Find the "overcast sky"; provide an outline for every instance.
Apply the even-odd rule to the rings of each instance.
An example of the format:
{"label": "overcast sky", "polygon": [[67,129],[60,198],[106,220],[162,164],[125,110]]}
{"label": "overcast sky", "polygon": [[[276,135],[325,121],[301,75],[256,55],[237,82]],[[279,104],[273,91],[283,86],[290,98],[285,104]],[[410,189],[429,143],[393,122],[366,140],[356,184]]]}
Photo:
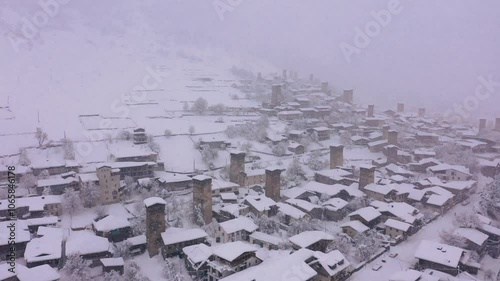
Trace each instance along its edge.
{"label": "overcast sky", "polygon": [[[403,0],[395,2],[390,0],[341,1],[323,0],[310,1],[286,0],[220,0],[216,1],[146,0],[140,4],[117,0],[107,1],[90,1],[72,0],[63,7],[64,11],[49,23],[54,28],[71,29],[72,16],[77,15],[96,31],[111,36],[117,36],[129,26],[142,26],[159,38],[173,35],[180,41],[202,47],[210,46],[224,49],[234,54],[252,54],[270,61],[280,67],[297,70],[303,76],[313,73],[322,79],[327,80],[337,89],[354,88],[357,103],[375,103],[390,106],[402,101],[415,106],[421,106],[441,110],[452,107],[453,103],[462,103],[471,96],[479,83],[478,78],[492,76],[494,81],[500,81],[500,16],[500,0],[471,1],[415,1]],[[36,1],[16,3],[1,1],[3,21],[11,24],[5,30],[18,28],[15,14],[20,15],[32,13],[38,9]],[[500,114],[498,110],[500,87],[496,87],[489,98],[480,102],[480,108],[472,113],[480,115],[481,110],[491,116]],[[356,29],[365,30],[367,26],[380,29],[373,31],[368,43],[362,46],[355,44]],[[382,25],[374,24],[375,18],[372,12],[382,12],[392,17]],[[341,44],[361,47],[347,59],[341,48]],[[137,40],[142,40],[138,33]]]}

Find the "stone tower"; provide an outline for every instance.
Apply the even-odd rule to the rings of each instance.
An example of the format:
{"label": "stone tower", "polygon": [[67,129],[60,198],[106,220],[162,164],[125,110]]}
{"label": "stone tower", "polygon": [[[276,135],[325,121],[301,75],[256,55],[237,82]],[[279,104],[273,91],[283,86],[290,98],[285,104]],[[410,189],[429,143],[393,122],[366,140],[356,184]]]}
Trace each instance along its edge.
{"label": "stone tower", "polygon": [[205,224],[208,224],[212,222],[212,178],[207,176],[199,175],[192,178],[193,182],[193,205],[195,217],[195,220],[198,220],[198,216],[202,215],[201,216]]}
{"label": "stone tower", "polygon": [[386,148],[386,153],[387,161],[390,163],[397,163],[398,161],[398,147],[394,145],[388,145]]}
{"label": "stone tower", "polygon": [[325,93],[328,93],[328,82],[324,81],[322,82],[321,83],[321,91]]}
{"label": "stone tower", "polygon": [[383,128],[383,139],[388,139],[388,138],[390,127],[389,125],[385,125],[381,128]]}
{"label": "stone tower", "polygon": [[394,130],[389,130],[388,133],[388,144],[393,145],[398,145],[398,132]]}
{"label": "stone tower", "polygon": [[345,90],[344,89],[342,98],[343,102],[347,103],[351,103],[352,105],[353,101],[353,89],[349,89],[351,90]]}
{"label": "stone tower", "polygon": [[360,168],[359,189],[362,190],[366,185],[371,184],[375,182],[375,168],[374,166],[366,165],[360,167]]}
{"label": "stone tower", "polygon": [[282,71],[282,77],[285,79],[287,79],[287,71],[288,70],[284,69]]}
{"label": "stone tower", "polygon": [[426,112],[425,108],[419,108],[418,111],[418,116],[421,117],[425,117],[425,112]]}
{"label": "stone tower", "polygon": [[496,118],[495,123],[495,125],[494,130],[496,131],[500,131],[500,118]]}
{"label": "stone tower", "polygon": [[266,177],[265,194],[266,196],[272,199],[276,202],[279,202],[280,198],[280,179],[281,169],[280,169],[276,167],[268,167],[270,168],[266,168],[265,172],[266,174],[265,179]]}
{"label": "stone tower", "polygon": [[157,255],[159,253],[159,249],[163,246],[163,242],[161,237],[161,233],[165,232],[166,228],[165,215],[165,208],[166,202],[162,198],[156,197],[151,197],[144,200],[146,211],[146,233],[147,249],[150,257]]}
{"label": "stone tower", "polygon": [[479,119],[479,129],[480,131],[485,129],[486,127],[486,119]]}
{"label": "stone tower", "polygon": [[272,85],[271,102],[271,104],[276,105],[278,105],[280,101],[281,95],[281,85],[279,84],[274,84],[276,85]]}
{"label": "stone tower", "polygon": [[368,117],[374,117],[374,105],[368,105],[368,109],[367,114]]}
{"label": "stone tower", "polygon": [[245,152],[239,151],[234,151],[230,153],[230,161],[229,178],[230,182],[236,183],[240,184],[240,174],[245,171]]}
{"label": "stone tower", "polygon": [[335,145],[337,146],[330,146],[330,169],[334,169],[338,167],[342,167],[344,164],[344,156],[343,154],[344,146],[340,145]]}
{"label": "stone tower", "polygon": [[397,106],[397,112],[401,113],[404,112],[404,107],[405,107],[404,103],[398,103]]}

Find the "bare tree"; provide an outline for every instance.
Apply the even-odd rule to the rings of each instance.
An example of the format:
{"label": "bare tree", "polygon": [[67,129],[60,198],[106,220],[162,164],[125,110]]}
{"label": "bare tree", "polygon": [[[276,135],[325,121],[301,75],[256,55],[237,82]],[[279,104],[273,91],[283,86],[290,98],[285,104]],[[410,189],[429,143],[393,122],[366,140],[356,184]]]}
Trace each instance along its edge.
{"label": "bare tree", "polygon": [[203,115],[206,111],[208,106],[208,104],[207,100],[201,97],[194,102],[191,108],[191,110],[199,115]]}
{"label": "bare tree", "polygon": [[164,134],[166,138],[170,138],[172,135],[172,131],[168,129],[167,128],[164,132]]}
{"label": "bare tree", "polygon": [[82,207],[82,203],[79,195],[78,192],[71,188],[66,188],[64,193],[63,196],[63,208],[68,212],[71,214],[78,210]]}
{"label": "bare tree", "polygon": [[35,135],[36,140],[37,138],[38,143],[38,147],[42,147],[42,146],[47,139],[48,137],[47,133],[46,133],[41,129],[43,128],[38,127],[36,130]]}
{"label": "bare tree", "polygon": [[31,161],[28,156],[27,151],[26,149],[20,149],[20,153],[18,161],[18,164],[22,166],[27,166],[31,165]]}
{"label": "bare tree", "polygon": [[456,247],[463,248],[466,246],[466,240],[464,237],[454,234],[453,231],[449,230],[441,230],[440,235],[441,241],[445,244]]}
{"label": "bare tree", "polygon": [[73,141],[67,138],[65,138],[61,140],[64,153],[64,159],[69,160],[74,160],[75,158],[75,152],[74,145]]}
{"label": "bare tree", "polygon": [[82,187],[81,191],[80,191],[83,204],[83,206],[89,208],[98,204],[99,202],[100,196],[100,192],[99,188],[95,183],[91,182]]}
{"label": "bare tree", "polygon": [[81,257],[80,253],[73,253],[67,257],[64,267],[61,269],[68,274],[68,280],[76,280],[89,281],[93,278],[91,278],[90,262],[85,260]]}
{"label": "bare tree", "polygon": [[195,127],[192,125],[191,124],[188,130],[189,134],[192,135],[195,133]]}

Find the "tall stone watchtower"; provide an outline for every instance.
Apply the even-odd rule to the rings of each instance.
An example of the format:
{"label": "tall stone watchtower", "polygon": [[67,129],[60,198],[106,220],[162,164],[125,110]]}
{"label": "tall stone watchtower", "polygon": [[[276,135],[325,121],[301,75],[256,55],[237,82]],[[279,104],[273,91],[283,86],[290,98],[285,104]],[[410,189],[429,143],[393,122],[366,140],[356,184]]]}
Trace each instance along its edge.
{"label": "tall stone watchtower", "polygon": [[230,160],[229,177],[229,181],[235,183],[239,184],[241,183],[240,178],[241,173],[245,171],[245,152],[241,151],[232,151],[230,154]]}
{"label": "tall stone watchtower", "polygon": [[343,150],[344,152],[344,146],[340,145],[335,145],[337,146],[332,145],[331,147],[330,145],[330,169],[334,169],[338,167],[342,167],[344,164],[344,155]]}
{"label": "tall stone watchtower", "polygon": [[424,109],[426,108],[419,108],[418,111],[418,116],[421,117],[425,117],[426,110]]}
{"label": "tall stone watchtower", "polygon": [[485,129],[486,127],[486,121],[488,120],[484,119],[479,119],[479,131],[481,131]]}
{"label": "tall stone watchtower", "polygon": [[398,132],[394,130],[389,130],[388,133],[388,144],[393,145],[398,145]]}
{"label": "tall stone watchtower", "polygon": [[282,86],[279,84],[274,84],[276,85],[272,85],[271,100],[271,104],[276,105],[277,105],[281,102],[280,101],[282,94]]}
{"label": "tall stone watchtower", "polygon": [[201,218],[205,224],[211,223],[212,219],[212,178],[204,175],[199,175],[192,178],[193,182],[193,206],[194,210],[195,220],[198,220],[198,216],[201,216]]}
{"label": "tall stone watchtower", "polygon": [[360,166],[360,170],[359,187],[360,190],[364,190],[363,189],[366,185],[371,184],[375,182],[375,167],[370,165],[366,165],[364,166]]}
{"label": "tall stone watchtower", "polygon": [[144,200],[144,202],[146,209],[146,233],[147,249],[150,257],[157,255],[159,253],[159,249],[163,246],[161,235],[166,230],[165,213],[165,208],[166,202],[162,198],[158,197],[151,197]]}
{"label": "tall stone watchtower", "polygon": [[368,105],[367,116],[370,117],[374,117],[374,105]]}
{"label": "tall stone watchtower", "polygon": [[281,169],[277,167],[269,167],[265,169],[266,176],[265,195],[270,198],[274,200],[275,202],[279,202],[280,198],[280,181]]}
{"label": "tall stone watchtower", "polygon": [[495,131],[499,131],[500,133],[500,118],[496,118],[495,123],[494,131],[495,129]]}
{"label": "tall stone watchtower", "polygon": [[398,103],[397,106],[397,112],[400,113],[404,112],[405,105],[403,104],[405,103]]}

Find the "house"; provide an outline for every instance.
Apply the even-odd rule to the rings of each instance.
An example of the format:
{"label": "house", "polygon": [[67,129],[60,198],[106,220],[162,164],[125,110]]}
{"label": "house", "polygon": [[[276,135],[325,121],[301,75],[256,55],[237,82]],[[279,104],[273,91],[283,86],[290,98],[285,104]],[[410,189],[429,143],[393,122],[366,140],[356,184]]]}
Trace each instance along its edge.
{"label": "house", "polygon": [[340,198],[332,198],[322,203],[322,207],[324,208],[324,218],[331,221],[338,221],[342,219],[345,215],[346,213],[346,207],[348,204],[348,202]]}
{"label": "house", "polygon": [[54,226],[58,223],[59,219],[58,217],[54,216],[47,216],[49,217],[45,217],[28,219],[27,218],[26,222],[31,233],[37,233],[38,229],[43,226]]}
{"label": "house", "polygon": [[432,174],[438,178],[443,181],[466,181],[472,179],[472,175],[466,167],[458,165],[442,164],[434,166],[427,168]]}
{"label": "house", "polygon": [[488,235],[487,235],[476,229],[470,228],[457,228],[454,232],[455,235],[462,237],[466,240],[466,244],[465,249],[468,250],[475,251],[480,254],[483,253],[486,247],[486,243],[488,239]]}
{"label": "house", "polygon": [[217,179],[212,179],[212,196],[219,196],[221,192],[222,193],[230,193],[230,192],[238,194],[240,185],[239,184]]}
{"label": "house", "polygon": [[285,241],[281,238],[277,236],[273,235],[271,235],[261,232],[256,231],[250,235],[250,243],[253,244],[257,245],[263,248],[266,248],[270,250],[278,250],[280,245],[284,243]]}
{"label": "house", "polygon": [[124,261],[122,257],[117,257],[119,258],[104,258],[100,259],[100,263],[102,264],[103,272],[106,273],[111,273],[109,272],[114,271],[122,275],[123,275],[124,271]]}
{"label": "house", "polygon": [[256,256],[257,246],[246,243],[245,242],[237,241],[223,244],[213,247],[213,253],[208,264],[210,268],[208,272],[209,280],[217,281],[229,276],[237,272],[242,271],[249,267],[255,266],[263,262],[258,258]]}
{"label": "house", "polygon": [[330,170],[325,170],[316,172],[314,177],[315,181],[321,183],[330,185],[339,184],[345,185],[349,185],[355,182],[357,182],[357,180],[353,179],[353,175],[351,172],[341,169],[328,169]]}
{"label": "house", "polygon": [[289,225],[294,222],[310,217],[309,215],[299,209],[292,206],[291,205],[279,202],[277,205],[278,209],[278,213],[282,214],[284,218],[285,222],[283,222],[287,225]]}
{"label": "house", "polygon": [[18,220],[13,227],[13,222],[10,221],[0,222],[0,229],[3,231],[0,231],[0,260],[4,260],[10,257],[8,255],[14,254],[11,250],[10,238],[11,230],[15,232],[15,256],[16,258],[23,257],[26,249],[27,245],[31,239],[31,235],[28,229],[27,221]]}
{"label": "house", "polygon": [[387,219],[384,224],[385,228],[385,234],[391,236],[391,238],[404,237],[408,235],[409,235],[412,225],[407,223],[392,219]]}
{"label": "house", "polygon": [[252,212],[255,216],[260,217],[263,215],[265,215],[269,217],[277,214],[278,208],[275,201],[268,197],[264,195],[259,195],[257,196],[253,195],[249,195],[244,198],[243,203],[244,204],[250,207],[250,212]]}
{"label": "house", "polygon": [[345,257],[339,250],[334,250],[327,253],[320,252],[318,251],[314,252],[314,260],[308,264],[319,274],[317,276],[313,277],[312,281],[341,281],[345,280],[349,275],[350,264]]}
{"label": "house", "polygon": [[215,232],[216,243],[225,243],[237,241],[249,241],[249,236],[259,228],[253,221],[253,220],[247,217],[239,217],[234,219],[226,221],[221,223],[216,227]]}
{"label": "house", "polygon": [[192,188],[192,178],[188,176],[180,174],[172,173],[168,173],[164,171],[154,171],[154,176],[159,183],[160,187],[164,188],[170,191],[178,191],[187,189]]}
{"label": "house", "polygon": [[126,240],[129,245],[130,245],[129,250],[132,255],[136,255],[141,254],[145,252],[147,246],[146,237],[145,235],[141,235],[137,236],[131,237]]}
{"label": "house", "polygon": [[304,248],[315,251],[325,252],[329,242],[333,241],[334,237],[326,232],[320,231],[305,231],[300,233],[289,238],[289,241],[292,243],[292,247],[297,250]]}
{"label": "house", "polygon": [[375,200],[383,201],[387,199],[387,200],[391,200],[396,194],[396,190],[393,185],[383,185],[372,183],[374,184],[369,184],[364,187],[364,193]]}
{"label": "house", "polygon": [[156,153],[146,146],[136,145],[127,145],[126,147],[122,147],[117,145],[109,145],[110,156],[110,160],[116,162],[156,162],[158,158]]}
{"label": "house", "polygon": [[238,199],[236,194],[234,193],[220,193],[220,197],[222,202],[224,203],[235,204],[237,203],[237,199]]}
{"label": "house", "polygon": [[323,207],[317,205],[304,200],[298,199],[289,199],[284,202],[306,213],[310,216],[314,218],[321,219],[323,215]]}
{"label": "house", "polygon": [[423,269],[432,269],[450,274],[456,276],[460,271],[460,260],[464,254],[464,250],[460,248],[428,240],[422,240],[418,246],[415,253],[415,258],[417,258],[419,267]]}
{"label": "house", "polygon": [[164,259],[174,256],[181,255],[183,248],[193,245],[200,244],[208,244],[207,240],[208,236],[206,232],[201,229],[185,229],[172,227],[168,227],[165,232],[161,233],[163,244],[162,251],[162,255]]}
{"label": "house", "polygon": [[108,167],[112,169],[112,173],[118,173],[120,177],[120,180],[124,180],[128,176],[129,176],[136,180],[143,178],[154,178],[154,171],[158,164],[154,162],[111,162],[109,163],[101,163],[96,166],[96,170],[98,173],[99,168],[104,167]]}
{"label": "house", "polygon": [[265,169],[251,169],[241,173],[239,177],[244,179],[244,186],[248,187],[257,185],[261,186],[264,185],[266,176],[265,173]]}
{"label": "house", "polygon": [[277,115],[278,119],[284,121],[290,121],[303,118],[303,113],[300,111],[281,111],[277,113]]}
{"label": "house", "polygon": [[109,215],[99,220],[93,222],[93,229],[97,236],[103,237],[107,238],[110,242],[119,242],[124,240],[128,238],[131,234],[131,226],[129,221],[125,218],[112,215]]}
{"label": "house", "polygon": [[305,149],[304,145],[303,145],[299,143],[293,142],[289,144],[287,150],[296,154],[303,154],[305,153]]}
{"label": "house", "polygon": [[289,189],[283,190],[281,192],[281,196],[284,200],[291,199],[300,199],[305,200],[310,197],[315,195],[314,193],[305,189],[301,187],[294,187]]}
{"label": "house", "polygon": [[213,249],[205,244],[197,244],[195,245],[188,246],[182,249],[184,258],[184,261],[187,271],[193,280],[208,280],[208,272],[210,268],[208,265],[209,259],[213,253]]}
{"label": "house", "polygon": [[343,233],[345,233],[351,237],[353,237],[356,235],[361,234],[369,230],[370,228],[362,223],[362,222],[355,220],[351,220],[340,225],[341,228]]}
{"label": "house", "polygon": [[356,220],[361,222],[365,225],[371,228],[375,226],[379,223],[380,223],[381,215],[382,215],[379,211],[374,208],[370,206],[371,207],[365,207],[357,210],[347,215],[350,219],[351,221]]}
{"label": "house", "polygon": [[120,198],[119,190],[120,186],[120,169],[114,168],[110,168],[112,166],[102,165],[97,167],[96,174],[99,179],[100,203],[103,204],[110,204],[118,202]]}
{"label": "house", "polygon": [[383,147],[384,147],[388,144],[387,140],[379,140],[377,141],[372,141],[367,144],[369,151],[373,153],[377,153],[382,151]]}
{"label": "house", "polygon": [[200,148],[201,147],[205,147],[203,146],[208,145],[210,148],[217,149],[221,150],[226,148],[230,146],[232,144],[229,142],[227,142],[227,140],[222,138],[218,139],[218,138],[213,137],[211,138],[202,138],[199,143]]}
{"label": "house", "polygon": [[100,237],[95,235],[89,231],[72,231],[66,241],[65,250],[66,257],[75,254],[79,254],[84,259],[92,261],[93,264],[98,265],[101,258],[107,258],[112,257],[111,251],[112,247],[110,243],[107,238]]}
{"label": "house", "polygon": [[57,267],[60,265],[62,254],[63,233],[62,229],[58,228],[40,227],[37,234],[38,238],[34,238],[29,242],[27,243],[26,248],[24,253],[24,257],[26,261],[26,266],[30,268],[46,264],[52,267]]}
{"label": "house", "polygon": [[17,276],[16,280],[23,281],[57,281],[60,279],[60,275],[57,270],[53,268],[48,265],[44,264],[36,267],[30,268],[26,268],[16,265],[16,270],[18,270]]}
{"label": "house", "polygon": [[144,128],[136,128],[135,130],[134,128],[132,135],[133,143],[136,144],[140,144],[147,143],[147,136]]}
{"label": "house", "polygon": [[50,178],[37,180],[36,186],[36,190],[38,195],[42,195],[45,188],[50,189],[50,194],[55,195],[59,195],[63,194],[66,188],[72,188],[79,191],[79,180],[75,177],[70,177],[64,178],[60,176],[55,176]]}
{"label": "house", "polygon": [[223,222],[234,219],[241,216],[245,216],[250,213],[250,207],[246,205],[240,203],[240,204],[231,203],[225,204],[227,203],[221,203],[223,204],[214,205],[212,210],[214,215],[214,216],[218,222]]}
{"label": "house", "polygon": [[316,127],[309,130],[307,130],[316,133],[318,137],[318,141],[330,140],[330,129],[326,127]]}

